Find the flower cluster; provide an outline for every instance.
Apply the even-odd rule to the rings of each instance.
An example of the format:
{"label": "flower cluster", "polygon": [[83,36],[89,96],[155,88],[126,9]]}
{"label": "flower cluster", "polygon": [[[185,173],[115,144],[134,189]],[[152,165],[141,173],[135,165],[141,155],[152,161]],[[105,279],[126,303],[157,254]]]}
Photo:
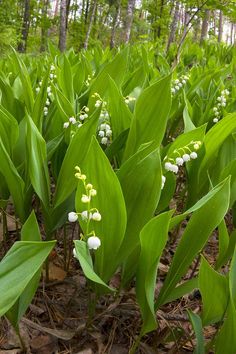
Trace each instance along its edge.
{"label": "flower cluster", "polygon": [[90,84],[91,80],[91,76],[89,74],[85,82],[85,85],[88,87]]}
{"label": "flower cluster", "polygon": [[90,204],[93,197],[97,195],[97,191],[96,190],[91,183],[87,183],[86,180],[87,178],[85,174],[82,174],[80,169],[77,165],[74,170],[76,170],[75,177],[83,182],[84,187],[85,191],[81,197],[81,202],[86,205],[85,210],[79,213],[73,212],[68,213],[68,220],[71,222],[76,222],[80,216],[82,221],[86,222],[86,231],[85,235],[82,235],[82,239],[84,238],[87,240],[88,248],[97,250],[96,249],[100,247],[101,243],[100,239],[96,236],[94,231],[90,231],[90,223],[92,220],[97,222],[101,221],[102,217],[97,208],[92,208]]}
{"label": "flower cluster", "polygon": [[217,97],[217,102],[216,106],[213,107],[214,116],[213,121],[213,123],[217,123],[222,117],[223,115],[223,111],[224,107],[226,107],[227,100],[227,96],[229,96],[229,92],[226,88],[225,90],[222,90],[220,96]]}
{"label": "flower cluster", "polygon": [[85,106],[83,106],[79,113],[79,119],[80,121],[78,125],[78,128],[80,128],[84,122],[88,117],[89,107]]}
{"label": "flower cluster", "polygon": [[132,101],[136,101],[136,98],[131,96],[126,96],[124,99],[126,104],[129,105],[129,103],[134,102]]}
{"label": "flower cluster", "polygon": [[[201,145],[201,141],[191,141],[189,144],[181,148],[177,149],[173,151],[173,157],[169,158],[166,156],[164,159],[164,164],[165,170],[173,172],[177,174],[179,170],[179,166],[182,166],[184,163],[197,158],[198,156],[196,152],[200,147]],[[162,182],[163,184],[163,179]],[[165,184],[165,179],[164,182]],[[164,183],[163,186],[164,188]]]}
{"label": "flower cluster", "polygon": [[[45,104],[45,106],[43,110],[44,112],[44,116],[47,116],[48,112],[48,107],[49,107],[53,97],[53,95],[51,91],[51,88],[50,84],[47,88],[47,98]],[[51,85],[52,83],[53,85],[54,81],[57,77],[55,73],[55,66],[53,65],[51,65],[50,68],[49,81]],[[39,81],[39,85],[40,86],[36,87],[36,94],[38,94],[42,85],[42,81]]]}
{"label": "flower cluster", "polygon": [[174,80],[172,83],[171,92],[172,94],[176,94],[180,89],[184,87],[184,86],[187,82],[189,79],[190,78],[186,75],[182,75],[179,79]]}
{"label": "flower cluster", "polygon": [[68,121],[63,124],[63,126],[65,129],[69,127],[71,125],[69,124],[75,125],[77,122],[75,117],[73,116],[69,118]]}
{"label": "flower cluster", "polygon": [[105,121],[99,125],[98,130],[98,135],[101,140],[100,139],[101,144],[106,145],[108,145],[110,141],[112,136],[112,132],[111,127],[109,123],[109,121]]}
{"label": "flower cluster", "polygon": [[95,107],[97,107],[97,108],[101,106],[101,112],[99,118],[99,123],[98,127],[97,134],[100,139],[100,143],[103,145],[108,145],[111,141],[112,135],[112,131],[110,123],[109,114],[107,110],[107,102],[103,100],[99,94],[97,93],[96,93],[91,96],[96,99]]}

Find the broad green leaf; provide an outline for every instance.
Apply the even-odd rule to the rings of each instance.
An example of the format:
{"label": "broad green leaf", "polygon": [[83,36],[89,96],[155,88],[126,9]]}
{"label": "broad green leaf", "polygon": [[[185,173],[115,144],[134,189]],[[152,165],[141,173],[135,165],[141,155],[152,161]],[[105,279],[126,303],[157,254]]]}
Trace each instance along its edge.
{"label": "broad green leaf", "polygon": [[[98,209],[103,219],[99,222],[94,221],[90,223],[91,230],[94,230],[96,234],[101,240],[101,245],[95,254],[95,271],[104,281],[108,281],[115,270],[117,266],[118,251],[123,240],[126,226],[126,212],[125,203],[119,181],[110,164],[105,154],[99,145],[95,137],[93,137],[87,154],[82,164],[80,164],[81,171],[87,176],[86,183],[91,183],[97,191],[97,195],[92,198],[91,206]],[[78,184],[76,195],[76,211],[81,212],[86,209],[86,205],[81,202],[81,197],[84,192],[84,190],[82,182],[77,180]],[[81,223],[85,233],[84,223]]]}
{"label": "broad green leaf", "polygon": [[225,220],[224,221],[223,219],[218,228],[219,236],[219,253],[216,262],[216,269],[219,269],[223,264],[225,256],[226,253],[229,245],[229,236]]}
{"label": "broad green leaf", "polygon": [[228,288],[228,282],[227,278],[214,270],[207,262],[203,256],[202,259],[199,274],[199,287],[202,297],[203,307],[202,322],[206,325],[220,321],[226,310],[228,302],[229,295]]}
{"label": "broad green leaf", "polygon": [[191,279],[186,281],[182,283],[175,288],[174,288],[170,294],[166,299],[164,303],[164,304],[167,303],[174,301],[181,298],[182,297],[187,294],[190,294],[193,290],[198,288],[199,287],[199,283],[198,278],[193,278]]}
{"label": "broad green leaf", "polygon": [[93,265],[91,256],[87,246],[86,242],[78,240],[77,240],[75,241],[74,241],[76,253],[76,257],[77,257],[80,263],[82,269],[86,277],[93,282],[98,284],[105,288],[104,290],[107,291],[115,291],[107,285],[95,272],[93,268]]}
{"label": "broad green leaf", "polygon": [[113,139],[116,139],[122,132],[130,127],[130,123],[132,118],[132,115],[129,109],[125,103],[124,99],[114,81],[109,76],[109,89],[108,93],[109,105],[109,110],[111,122],[112,130],[113,134],[112,135]]}
{"label": "broad green leaf", "polygon": [[153,84],[142,92],[137,101],[135,106],[134,117],[131,124],[130,130],[124,155],[125,160],[136,152],[142,144],[152,141],[153,143],[153,148],[159,147],[162,141],[165,131],[171,104],[170,83],[171,77],[167,76]]}
{"label": "broad green leaf", "polygon": [[160,257],[167,241],[168,233],[168,228],[171,216],[174,211],[169,211],[158,216],[152,219],[145,225],[140,234],[141,251],[138,263],[138,267],[136,275],[136,296],[141,310],[143,322],[142,330],[141,331],[142,335],[153,330],[157,327],[156,316],[154,306],[154,299],[156,282],[157,270]]}
{"label": "broad green leaf", "polygon": [[[28,307],[31,302],[36,291],[40,280],[41,272],[41,267],[35,274],[30,281],[18,299],[10,310],[8,311],[7,316],[8,318],[15,327],[17,326],[20,320],[26,311]],[[41,241],[41,237],[38,224],[33,210],[29,217],[24,224],[21,230],[21,241]]]}
{"label": "broad green leaf", "polygon": [[[125,201],[127,212],[127,226],[124,240],[119,251],[119,259],[128,262],[126,266],[127,277],[133,274],[138,264],[130,257],[133,251],[135,251],[137,246],[139,246],[139,234],[144,225],[153,217],[160,197],[161,187],[161,173],[162,175],[159,152],[158,149],[151,151],[152,147],[149,143],[141,149],[123,164],[117,174],[120,181]],[[135,253],[134,257],[139,256]]]}
{"label": "broad green leaf", "polygon": [[25,185],[24,182],[18,173],[10,157],[7,152],[1,139],[0,137],[0,170],[6,181],[12,197],[16,211],[22,222],[25,220],[25,216],[24,197],[25,197],[24,190]]}
{"label": "broad green leaf", "polygon": [[63,55],[63,63],[60,71],[59,72],[58,78],[60,87],[61,87],[64,94],[70,103],[73,105],[74,100],[73,85],[73,81],[72,77],[71,66],[69,61],[66,55]]}
{"label": "broad green leaf", "polygon": [[[221,222],[228,209],[230,192],[230,177],[224,181],[225,182],[220,184],[220,187],[217,192],[213,194],[211,198],[198,209],[193,214],[183,234],[175,252],[171,265],[158,299],[157,307],[164,303],[166,299],[170,294],[182,277],[187,272],[188,268],[194,259],[203,248],[212,232]],[[191,248],[189,246],[191,242]]]}
{"label": "broad green leaf", "polygon": [[11,248],[0,263],[0,286],[1,290],[0,305],[0,317],[4,315],[14,304],[23,292],[31,280],[35,275],[55,245],[55,241],[45,242],[40,242],[18,241]]}
{"label": "broad green leaf", "polygon": [[27,117],[27,136],[26,141],[27,145],[28,165],[30,179],[35,191],[39,197],[42,202],[44,206],[48,211],[50,202],[50,185],[48,169],[47,163],[46,148],[46,143],[33,121],[28,115]]}
{"label": "broad green leaf", "polygon": [[85,123],[78,130],[72,139],[68,148],[61,167],[57,182],[54,203],[55,208],[60,204],[76,189],[77,181],[74,175],[75,173],[75,165],[81,165],[86,155],[91,139],[91,137],[95,134],[96,130],[98,116],[98,112],[96,110],[91,118]]}
{"label": "broad green leaf", "polygon": [[29,74],[27,69],[24,63],[14,49],[13,50],[13,56],[15,64],[17,68],[20,79],[22,83],[23,89],[24,87],[23,91],[25,103],[29,114],[32,112],[33,108],[34,99],[32,87]]}
{"label": "broad green leaf", "polygon": [[221,145],[224,141],[236,128],[236,114],[229,114],[221,120],[209,130],[205,137],[204,144],[206,152],[203,160],[200,166],[198,173],[199,182],[201,185],[203,180],[204,181],[207,170],[209,170],[212,162],[216,157],[219,149]]}
{"label": "broad green leaf", "polygon": [[196,337],[196,346],[193,353],[196,354],[205,354],[204,340],[204,336],[203,331],[201,318],[196,314],[190,310],[188,310],[188,315],[194,330]]}

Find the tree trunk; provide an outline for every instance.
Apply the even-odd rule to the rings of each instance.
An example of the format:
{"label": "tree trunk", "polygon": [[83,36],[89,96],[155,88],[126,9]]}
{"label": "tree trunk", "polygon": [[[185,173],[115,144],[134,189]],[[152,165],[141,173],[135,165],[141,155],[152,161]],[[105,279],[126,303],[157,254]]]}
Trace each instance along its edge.
{"label": "tree trunk", "polygon": [[60,9],[60,20],[59,37],[59,42],[58,46],[61,52],[65,51],[66,47],[66,21],[67,23],[66,16],[66,10],[67,0],[61,0]]}
{"label": "tree trunk", "polygon": [[233,45],[234,41],[233,42],[234,34],[234,25],[235,24],[231,23],[230,38],[230,44]]}
{"label": "tree trunk", "polygon": [[30,21],[30,0],[25,0],[24,3],[24,12],[22,28],[21,35],[21,40],[18,45],[18,51],[23,53],[26,52],[27,42],[28,35],[29,31]]}
{"label": "tree trunk", "polygon": [[220,43],[222,41],[223,29],[223,15],[222,10],[220,10],[219,17],[219,21],[218,36],[218,42]]}
{"label": "tree trunk", "polygon": [[93,4],[92,5],[92,10],[89,23],[87,31],[85,40],[84,45],[84,49],[86,49],[87,51],[90,36],[92,28],[93,23],[94,21],[96,9],[97,4],[97,0],[94,0]]}
{"label": "tree trunk", "polygon": [[115,12],[113,20],[111,35],[110,43],[110,47],[111,49],[115,47],[115,39],[116,29],[118,25],[119,21],[120,12],[121,8],[121,4],[120,0],[117,1],[115,8]]}
{"label": "tree trunk", "polygon": [[68,27],[68,21],[70,9],[71,0],[67,0],[66,7],[66,30]]}
{"label": "tree trunk", "polygon": [[202,24],[201,35],[200,39],[200,43],[201,45],[206,38],[207,38],[208,30],[209,20],[210,16],[210,12],[207,8],[207,10],[205,10],[204,16]]}
{"label": "tree trunk", "polygon": [[[164,0],[161,0],[160,5],[160,21],[162,18],[164,7]],[[161,36],[161,28],[162,30],[161,25],[160,23],[157,28],[157,38],[160,38]]]}
{"label": "tree trunk", "polygon": [[170,32],[168,40],[167,47],[166,51],[168,52],[170,45],[174,42],[177,28],[178,24],[179,13],[180,5],[178,1],[177,1],[175,5],[175,9],[174,12],[173,17],[170,28]]}
{"label": "tree trunk", "polygon": [[47,46],[48,32],[47,23],[47,15],[49,3],[49,0],[43,0],[42,3],[42,17],[43,21],[41,25],[41,39],[40,52],[42,52],[46,50]]}
{"label": "tree trunk", "polygon": [[131,31],[133,20],[135,4],[135,0],[128,0],[127,11],[127,15],[125,23],[125,44],[128,44],[130,40]]}

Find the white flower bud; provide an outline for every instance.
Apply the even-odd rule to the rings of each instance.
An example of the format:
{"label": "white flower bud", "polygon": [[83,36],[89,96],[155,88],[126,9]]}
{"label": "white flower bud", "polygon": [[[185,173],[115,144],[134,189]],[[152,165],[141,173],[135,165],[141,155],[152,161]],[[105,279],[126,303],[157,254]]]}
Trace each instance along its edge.
{"label": "white flower bud", "polygon": [[190,155],[191,160],[192,159],[196,159],[198,156],[196,152],[191,152]]}
{"label": "white flower bud", "polygon": [[186,80],[184,78],[182,81],[182,84],[186,84]]}
{"label": "white flower bud", "polygon": [[83,194],[81,198],[82,203],[89,203],[91,199],[89,196]]}
{"label": "white flower bud", "polygon": [[104,123],[100,125],[100,129],[103,130],[107,129],[106,128],[106,123],[105,125]]}
{"label": "white flower bud", "polygon": [[111,129],[106,131],[106,135],[107,137],[111,137],[112,135],[112,130]]}
{"label": "white flower bud", "polygon": [[172,164],[171,169],[171,171],[175,173],[176,175],[179,169],[177,165]]}
{"label": "white flower bud", "polygon": [[95,104],[96,109],[97,108],[100,107],[100,106],[102,102],[99,100],[97,100]]}
{"label": "white flower bud", "polygon": [[50,93],[51,91],[51,87],[49,87],[51,86],[47,87],[47,93]]}
{"label": "white flower bud", "polygon": [[77,123],[76,119],[74,118],[76,117],[70,117],[69,120],[69,122],[73,124],[73,125]]}
{"label": "white flower bud", "polygon": [[184,161],[181,157],[177,157],[176,159],[176,163],[178,166],[182,166],[184,162]]}
{"label": "white flower bud", "polygon": [[194,146],[193,146],[195,150],[198,150],[200,147],[201,146],[197,143],[195,143]]}
{"label": "white flower bud", "polygon": [[98,249],[101,245],[101,243],[100,239],[96,236],[93,236],[89,237],[87,241],[88,247],[90,249],[94,249],[94,250]]}
{"label": "white flower bud", "polygon": [[40,87],[36,87],[36,93],[39,93],[40,89]]}
{"label": "white flower bud", "polygon": [[213,112],[218,112],[218,111],[217,107],[213,107]]}
{"label": "white flower bud", "polygon": [[92,196],[96,196],[97,192],[96,190],[92,188],[90,191],[90,195]]}
{"label": "white flower bud", "polygon": [[88,113],[89,111],[89,107],[85,107],[84,110],[84,111]]}
{"label": "white flower bud", "polygon": [[213,121],[215,123],[219,122],[218,121],[218,118],[214,118]]}
{"label": "white flower bud", "polygon": [[65,129],[69,127],[69,122],[65,122],[63,125],[63,126]]}
{"label": "white flower bud", "polygon": [[175,94],[175,89],[173,88],[171,88],[171,93]]}
{"label": "white flower bud", "polygon": [[49,106],[50,104],[50,100],[48,98],[46,101],[46,105]]}
{"label": "white flower bud", "polygon": [[125,99],[125,103],[128,104],[129,104],[129,99]]}
{"label": "white flower bud", "polygon": [[179,80],[177,78],[174,82],[175,84],[179,84]]}
{"label": "white flower bud", "polygon": [[81,123],[79,123],[78,126],[78,128],[81,128],[83,124]]}
{"label": "white flower bud", "polygon": [[170,171],[172,166],[173,165],[169,162],[166,162],[164,166],[167,171]]}
{"label": "white flower bud", "polygon": [[105,132],[101,130],[98,132],[99,137],[103,138],[105,136]]}
{"label": "white flower bud", "polygon": [[77,249],[73,248],[73,255],[76,259],[77,257],[77,255],[76,250]]}
{"label": "white flower bud", "polygon": [[68,215],[68,221],[71,222],[76,222],[78,218],[78,215],[74,212],[70,212]]}
{"label": "white flower bud", "polygon": [[55,70],[55,66],[53,64],[50,66],[50,70],[53,70],[51,71]]}
{"label": "white flower bud", "polygon": [[54,75],[52,73],[49,75],[50,79],[53,79]]}
{"label": "white flower bud", "polygon": [[182,83],[180,83],[178,84],[179,88],[182,88],[183,84],[182,86]]}
{"label": "white flower bud", "polygon": [[108,138],[107,137],[103,137],[101,140],[101,144],[106,145],[108,142]]}
{"label": "white flower bud", "polygon": [[48,112],[48,108],[46,107],[44,107],[44,112]]}
{"label": "white flower bud", "polygon": [[90,212],[89,214],[88,211],[83,211],[82,213],[81,211],[81,216],[82,220],[88,220],[88,216],[90,220],[91,218],[92,220],[92,213]]}
{"label": "white flower bud", "polygon": [[179,86],[177,84],[175,87],[176,92],[177,91],[179,90]]}
{"label": "white flower bud", "polygon": [[185,163],[186,162],[190,160],[190,155],[188,154],[184,154],[182,157]]}
{"label": "white flower bud", "polygon": [[221,105],[222,107],[226,107],[226,103],[224,102],[222,102]]}
{"label": "white flower bud", "polygon": [[92,219],[96,221],[100,221],[101,219],[102,218],[100,213],[99,212],[95,212],[94,214],[93,212]]}

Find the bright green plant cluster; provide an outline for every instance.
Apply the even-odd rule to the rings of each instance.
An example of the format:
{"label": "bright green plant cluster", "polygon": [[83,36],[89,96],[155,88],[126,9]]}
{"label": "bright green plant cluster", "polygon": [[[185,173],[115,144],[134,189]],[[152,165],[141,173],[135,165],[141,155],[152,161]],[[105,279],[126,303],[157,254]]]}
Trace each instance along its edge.
{"label": "bright green plant cluster", "polygon": [[[236,122],[235,59],[226,65],[216,63],[204,66],[184,67],[182,62],[173,72],[163,57],[156,57],[155,47],[148,52],[144,46],[124,49],[118,52],[95,50],[80,54],[71,51],[59,56],[52,47],[50,56],[42,58],[19,57],[14,51],[6,61],[0,63],[0,207],[4,216],[8,202],[13,203],[17,220],[22,226],[20,240],[14,243],[0,263],[0,316],[6,315],[16,328],[30,303],[38,286],[42,266],[55,245],[54,232],[69,222],[79,222],[82,232],[75,241],[74,255],[79,262],[91,288],[97,297],[108,292],[116,295],[136,279],[136,296],[143,322],[139,337],[157,328],[156,312],[166,303],[176,300],[198,288],[202,296],[203,312],[199,314],[187,312],[197,337],[196,352],[204,353],[203,326],[217,323],[219,329],[209,346],[217,353],[234,353],[236,349],[235,329],[236,323],[235,265],[236,183],[236,155],[235,142]],[[175,236],[178,243],[163,285],[158,295],[155,294],[159,263],[165,247]],[[211,266],[203,255],[203,250],[213,232],[217,233],[219,248],[216,263]],[[223,93],[229,93],[217,124],[213,123],[214,106]],[[200,269],[189,279],[185,278],[193,262],[201,256]],[[118,290],[108,284],[118,270],[121,274],[121,284]],[[39,212],[42,216],[45,233],[42,240],[36,218]],[[179,192],[183,203],[175,210],[170,207]],[[233,216],[233,227],[227,228],[225,217],[230,212]],[[177,77],[181,78],[181,87],[174,95],[172,88],[179,84]],[[221,268],[230,261],[230,270],[226,275]],[[32,200],[36,200],[36,207],[32,212]],[[180,228],[184,220],[186,227]]]}

